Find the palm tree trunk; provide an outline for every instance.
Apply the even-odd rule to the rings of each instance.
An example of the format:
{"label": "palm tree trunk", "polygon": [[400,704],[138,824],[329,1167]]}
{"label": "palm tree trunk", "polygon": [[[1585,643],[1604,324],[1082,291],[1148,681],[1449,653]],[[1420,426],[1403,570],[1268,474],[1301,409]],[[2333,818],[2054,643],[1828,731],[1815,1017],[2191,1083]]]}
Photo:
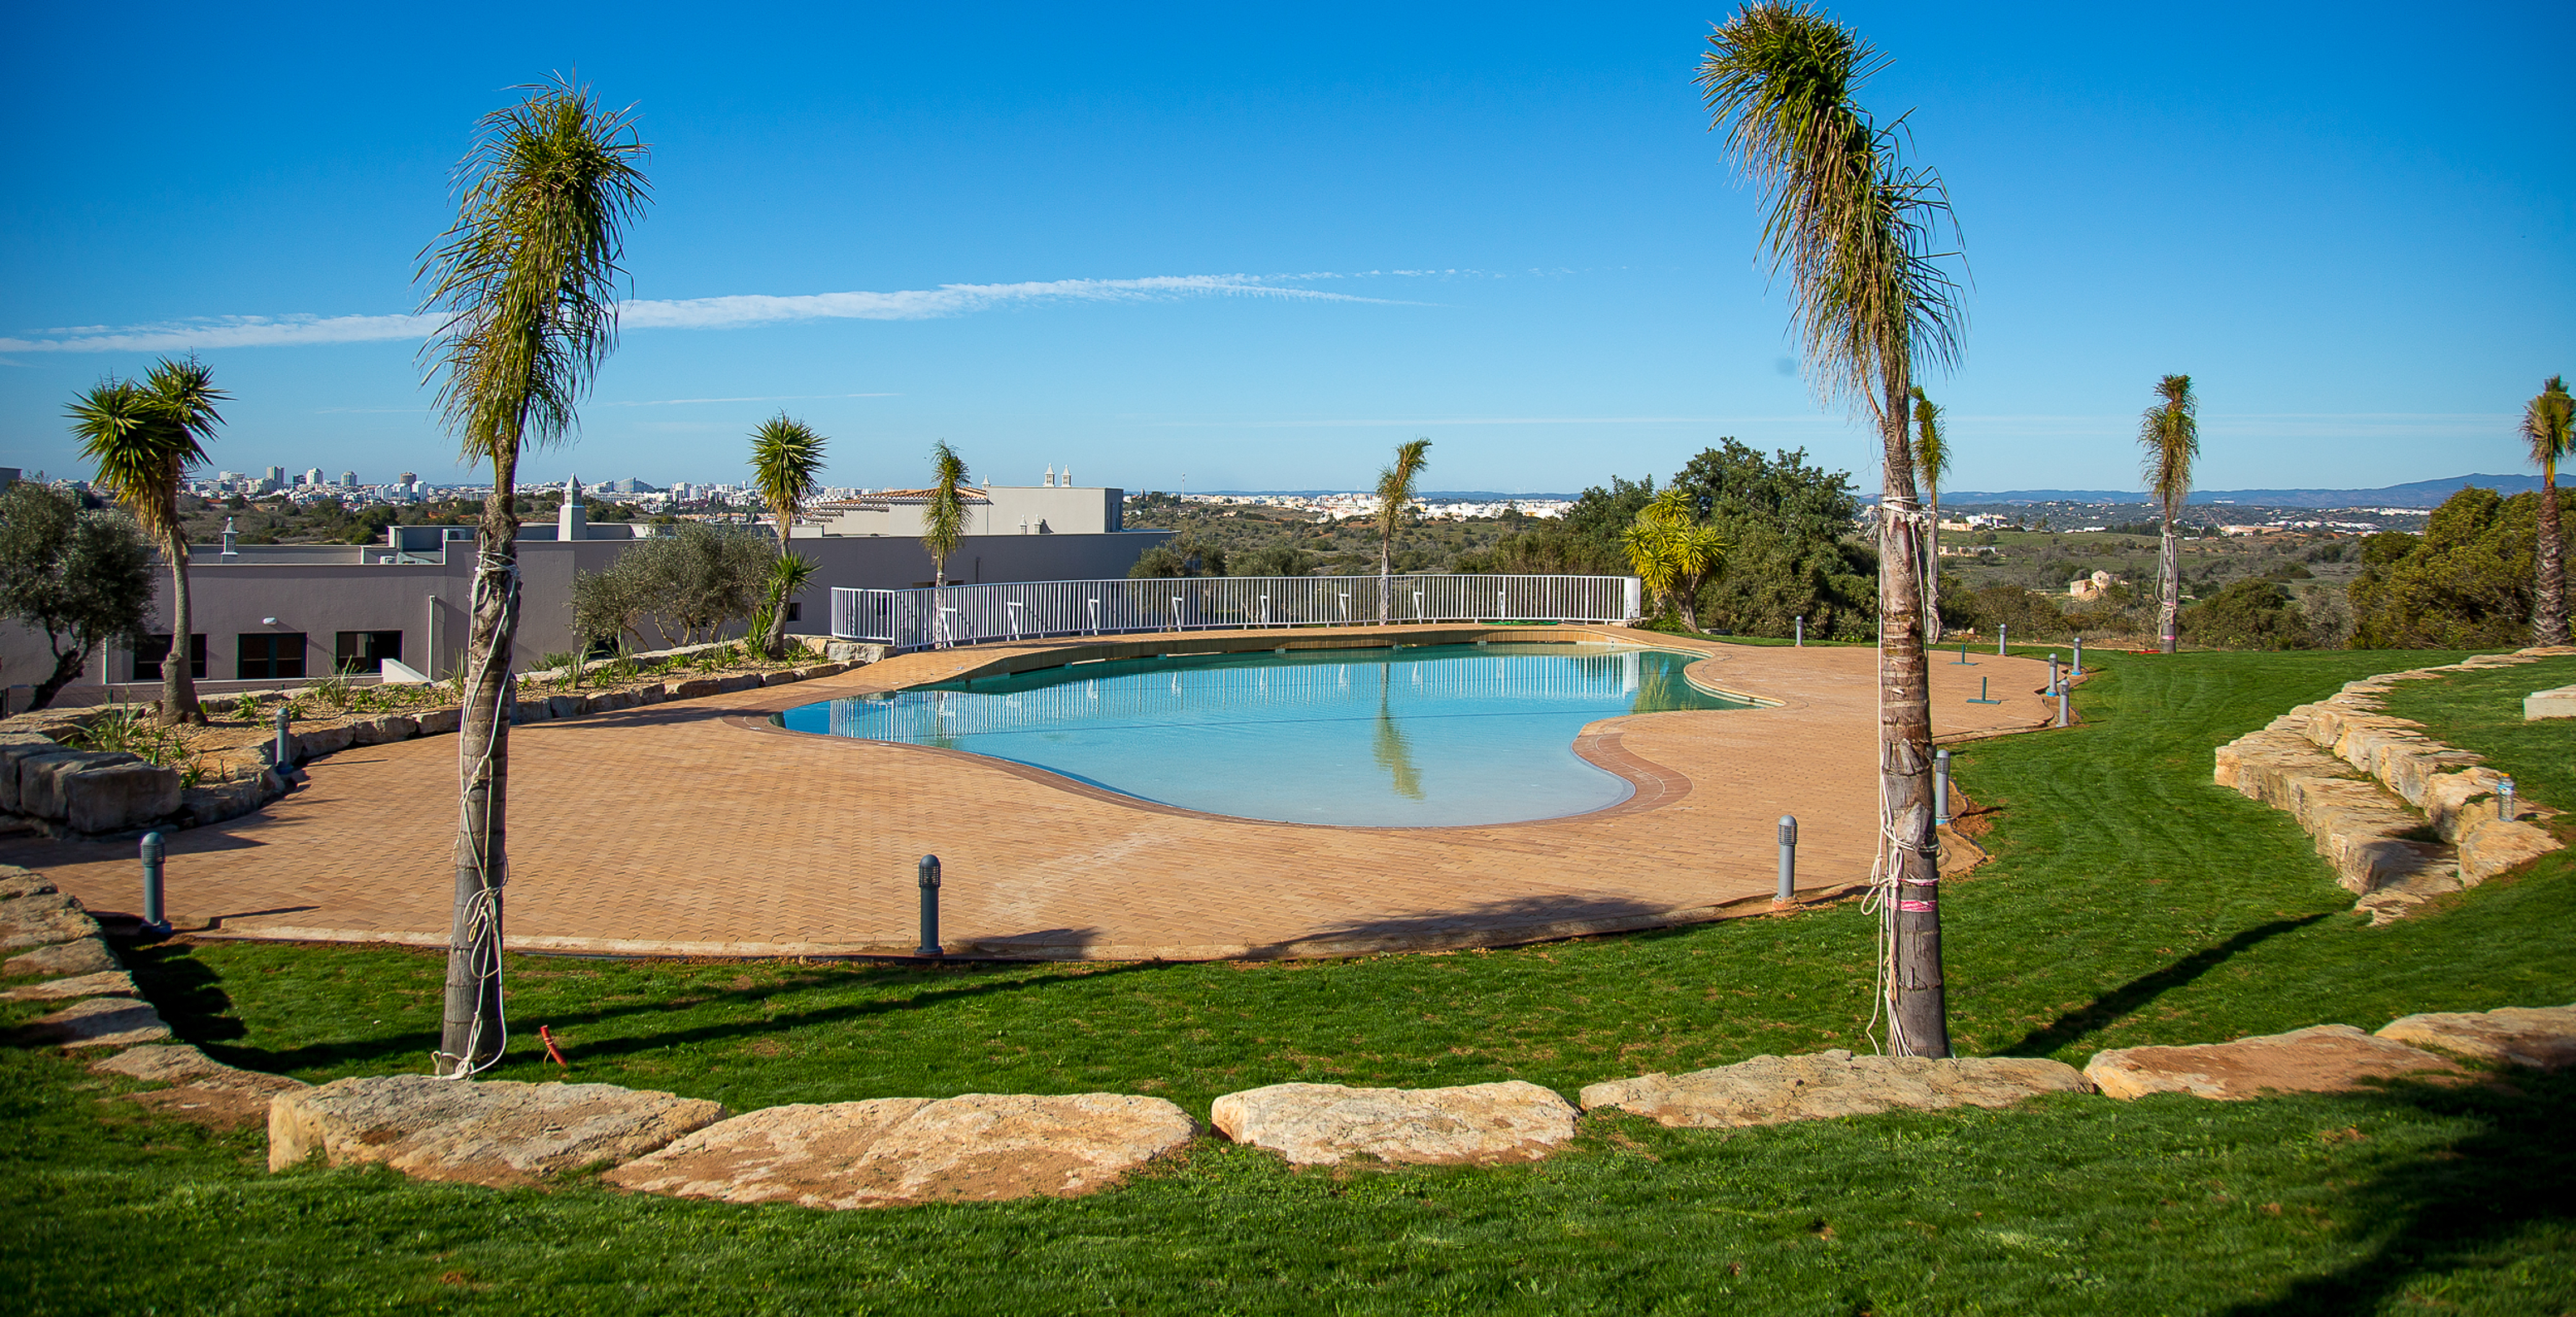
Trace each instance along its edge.
{"label": "palm tree trunk", "polygon": [[2536,646],[2561,646],[2569,643],[2569,626],[2565,594],[2564,544],[2553,469],[2545,468],[2537,512],[2535,616],[2533,642]]}
{"label": "palm tree trunk", "polygon": [[2178,619],[2180,606],[2179,551],[2173,509],[2168,505],[2163,521],[2160,557],[2160,591],[2159,630],[2161,653],[2174,654],[2178,649]]}
{"label": "palm tree trunk", "polygon": [[1879,727],[1884,849],[1895,886],[1889,917],[1892,935],[1892,980],[1888,987],[1896,1053],[1903,1055],[1949,1056],[1939,906],[1937,840],[1934,825],[1928,661],[1925,643],[1920,574],[1923,544],[1920,516],[1914,514],[1916,491],[1905,425],[1910,383],[1899,370],[1888,382],[1882,507],[1895,514],[1880,517],[1881,608]]}
{"label": "palm tree trunk", "polygon": [[469,639],[459,680],[463,703],[459,742],[460,817],[455,856],[456,884],[438,1073],[472,1072],[498,1056],[502,1045],[500,954],[502,942],[502,889],[506,880],[506,799],[510,716],[514,693],[511,666],[518,612],[518,575],[515,550],[515,444],[495,455],[495,486],[485,508],[472,587]]}
{"label": "palm tree trunk", "polygon": [[172,646],[164,658],[160,721],[167,726],[185,723],[203,724],[206,720],[193,686],[192,604],[188,571],[189,562],[183,529],[174,516],[168,525],[166,549],[172,568]]}
{"label": "palm tree trunk", "polygon": [[1382,527],[1381,546],[1381,565],[1380,596],[1378,602],[1379,623],[1384,624],[1390,620],[1389,608],[1391,596],[1391,553],[1392,525],[1386,525]]}
{"label": "palm tree trunk", "polygon": [[[769,626],[760,643],[762,652],[768,658],[775,659],[783,652],[788,601],[782,597],[773,601]],[[780,517],[780,553],[782,562],[789,552],[788,514],[781,512]]]}

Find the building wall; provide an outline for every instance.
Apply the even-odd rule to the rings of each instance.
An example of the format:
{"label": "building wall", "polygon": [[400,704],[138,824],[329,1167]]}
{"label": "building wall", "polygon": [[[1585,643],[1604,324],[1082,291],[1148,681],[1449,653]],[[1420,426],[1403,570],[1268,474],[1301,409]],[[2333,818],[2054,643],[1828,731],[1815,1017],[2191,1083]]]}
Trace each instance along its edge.
{"label": "building wall", "polygon": [[[305,674],[316,678],[332,671],[339,632],[401,631],[401,661],[442,680],[455,672],[467,637],[474,541],[422,539],[398,555],[387,546],[260,546],[225,564],[216,545],[192,549],[192,627],[207,638],[207,681],[234,681],[243,635],[304,634]],[[1122,578],[1146,549],[1169,537],[1166,531],[1131,533],[967,536],[947,564],[950,579],[961,583]],[[593,538],[520,540],[521,610],[513,663],[526,670],[543,654],[574,650],[569,609],[575,573],[601,571],[637,542],[621,528],[591,526]],[[797,538],[793,550],[818,565],[790,633],[821,634],[828,630],[830,588],[904,588],[931,583],[933,564],[918,539],[885,537]],[[20,688],[41,682],[53,667],[44,634],[14,622],[0,622],[0,679]],[[57,704],[96,703],[108,693],[98,683],[133,681],[132,652],[120,646],[92,662],[84,679],[57,696]],[[168,575],[161,571],[152,616],[167,623]],[[8,707],[22,710],[28,697],[20,690]],[[530,527],[551,536],[554,526]]]}
{"label": "building wall", "polygon": [[[967,503],[969,533],[978,535],[1099,534],[1123,531],[1124,489],[1100,487],[1018,487],[992,486],[973,491],[981,500]],[[918,537],[922,532],[923,500],[881,500],[864,497],[817,509],[819,527],[812,530],[815,535]]]}

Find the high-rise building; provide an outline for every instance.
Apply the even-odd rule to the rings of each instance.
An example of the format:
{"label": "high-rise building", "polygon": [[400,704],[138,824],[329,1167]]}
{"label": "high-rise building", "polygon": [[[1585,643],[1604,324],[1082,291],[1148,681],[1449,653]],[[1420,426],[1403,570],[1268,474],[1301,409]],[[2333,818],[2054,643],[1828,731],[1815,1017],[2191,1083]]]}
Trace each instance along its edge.
{"label": "high-rise building", "polygon": [[398,483],[407,486],[416,485],[418,480],[416,473],[406,471],[399,474]]}
{"label": "high-rise building", "polygon": [[343,488],[356,488],[359,483],[354,472],[345,471],[340,474],[339,483]]}
{"label": "high-rise building", "polygon": [[284,488],[286,484],[286,470],[281,466],[271,466],[265,469],[262,485],[263,491],[276,491]]}
{"label": "high-rise building", "polygon": [[318,487],[325,483],[325,473],[319,468],[312,468],[303,474],[299,483],[309,487]]}

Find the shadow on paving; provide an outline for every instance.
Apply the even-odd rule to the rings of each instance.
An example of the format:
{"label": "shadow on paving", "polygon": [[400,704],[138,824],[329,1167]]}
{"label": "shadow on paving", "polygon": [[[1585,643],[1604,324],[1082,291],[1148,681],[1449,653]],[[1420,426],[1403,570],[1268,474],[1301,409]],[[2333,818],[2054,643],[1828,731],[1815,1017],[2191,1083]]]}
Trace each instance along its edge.
{"label": "shadow on paving", "polygon": [[1994,1054],[2001,1056],[2044,1057],[2143,1008],[2167,991],[2187,985],[2238,954],[2272,938],[2301,929],[2327,917],[2325,912],[2279,920],[2246,929],[2225,941],[2189,954],[2172,964],[2113,988]]}
{"label": "shadow on paving", "polygon": [[[2493,1083],[2458,1086],[2400,1084],[2347,1096],[2356,1117],[2406,1106],[2436,1117],[2475,1122],[2479,1131],[2451,1146],[2394,1166],[2350,1195],[2379,1244],[2366,1258],[2331,1273],[2297,1281],[2278,1299],[2230,1308],[2235,1317],[2274,1317],[2380,1311],[2418,1276],[2504,1271],[2516,1258],[2531,1259],[2515,1237],[2535,1226],[2576,1224],[2576,1203],[2567,1192],[2576,1179],[2576,1142],[2565,1134],[2576,1114],[2576,1074],[2506,1070]],[[2435,1298],[2415,1296],[2411,1301],[2449,1308]],[[2490,1293],[2489,1301],[2512,1302],[2512,1294]],[[2564,1274],[2543,1263],[2541,1275]]]}
{"label": "shadow on paving", "polygon": [[[1479,903],[1448,910],[1426,911],[1351,922],[1306,935],[1249,949],[1247,959],[1343,954],[1366,954],[1379,949],[1364,945],[1383,942],[1387,951],[1426,949],[1435,939],[1441,948],[1474,945],[1460,940],[1465,935],[1484,932],[1542,940],[1582,935],[1575,932],[1549,932],[1554,925],[1638,920],[1640,927],[1660,927],[1642,921],[1662,921],[1672,907],[1621,897],[1538,896]],[[1350,943],[1364,944],[1346,951],[1318,951]]]}

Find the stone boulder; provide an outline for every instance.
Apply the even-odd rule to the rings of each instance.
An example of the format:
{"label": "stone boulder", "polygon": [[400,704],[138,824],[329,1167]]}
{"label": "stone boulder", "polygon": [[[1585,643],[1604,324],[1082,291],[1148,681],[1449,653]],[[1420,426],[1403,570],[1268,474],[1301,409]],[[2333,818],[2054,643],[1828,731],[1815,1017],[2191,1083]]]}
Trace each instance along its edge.
{"label": "stone boulder", "polygon": [[356,744],[365,745],[389,743],[413,738],[419,734],[419,720],[413,717],[400,714],[385,714],[353,723],[352,729]]}
{"label": "stone boulder", "polygon": [[1520,1080],[1431,1089],[1362,1088],[1310,1083],[1279,1084],[1223,1095],[1212,1106],[1212,1123],[1231,1140],[1280,1152],[1291,1164],[1335,1164],[1363,1155],[1388,1163],[1492,1163],[1537,1161],[1574,1135],[1577,1108],[1549,1089]]}
{"label": "stone boulder", "polygon": [[172,1033],[149,1003],[131,999],[102,997],[85,1000],[31,1022],[19,1031],[28,1042],[59,1045],[69,1051],[103,1047],[123,1047],[168,1041]]}
{"label": "stone boulder", "polygon": [[20,802],[20,781],[22,768],[29,759],[66,752],[68,748],[45,734],[22,732],[0,733],[0,813],[26,813]]}
{"label": "stone boulder", "polygon": [[1895,1109],[1934,1110],[1963,1105],[2000,1108],[2046,1092],[2088,1092],[2087,1078],[2066,1064],[2041,1058],[1931,1058],[1904,1056],[1861,1056],[1839,1049],[1812,1054],[1756,1057],[1743,1062],[1679,1075],[1656,1074],[1586,1086],[1579,1096],[1585,1110],[1620,1109],[1678,1128],[1731,1128],[1879,1113]]}
{"label": "stone boulder", "polygon": [[461,710],[453,708],[426,710],[417,716],[418,731],[422,735],[444,734],[456,732],[460,724]]}
{"label": "stone boulder", "polygon": [[2403,1017],[2377,1031],[2376,1037],[2415,1047],[2433,1048],[2487,1062],[2556,1070],[2576,1063],[2576,1004],[2552,1008],[2508,1008],[2476,1013],[2427,1013]]}
{"label": "stone boulder", "polygon": [[140,828],[177,812],[183,791],[177,770],[137,760],[130,762],[84,766],[58,774],[57,781],[64,811],[61,817],[69,828],[83,833],[114,833]]}
{"label": "stone boulder", "polygon": [[382,1162],[416,1178],[500,1186],[530,1183],[549,1175],[601,1162],[625,1163],[730,1114],[715,1102],[607,1085],[450,1080],[420,1074],[347,1079],[275,1096],[269,1112],[269,1169],[284,1170],[319,1150],[331,1166]]}
{"label": "stone boulder", "polygon": [[273,1096],[310,1087],[289,1077],[241,1069],[217,1062],[190,1045],[139,1046],[90,1064],[90,1073],[117,1075],[170,1087],[123,1095],[123,1100],[144,1108],[215,1129],[228,1129],[266,1121]]}
{"label": "stone boulder", "polygon": [[764,677],[759,671],[727,675],[717,680],[718,693],[731,693],[760,688],[764,685]]}
{"label": "stone boulder", "polygon": [[11,900],[29,896],[53,893],[56,889],[52,882],[31,870],[15,865],[0,865],[0,900]]}
{"label": "stone boulder", "polygon": [[2275,1035],[2242,1038],[2228,1043],[2112,1049],[2095,1054],[2083,1073],[2108,1096],[2129,1100],[2152,1093],[2177,1092],[2224,1100],[2248,1100],[2266,1091],[2317,1092],[2350,1090],[2369,1081],[2422,1073],[2455,1074],[2457,1069],[2443,1057],[2345,1025],[2322,1025]]}
{"label": "stone boulder", "polygon": [[291,733],[292,746],[298,763],[347,749],[356,742],[355,731],[351,726],[344,725],[316,726]]}
{"label": "stone boulder", "polygon": [[739,1202],[788,1202],[835,1209],[1086,1194],[1115,1184],[1127,1171],[1187,1144],[1197,1127],[1183,1110],[1160,1098],[1098,1093],[1052,1096],[972,1094],[941,1100],[902,1098],[767,1108],[715,1125],[605,1174],[606,1182],[638,1191]]}
{"label": "stone boulder", "polygon": [[78,899],[55,891],[0,902],[0,950],[19,950],[98,936],[100,930],[96,920],[86,913]]}
{"label": "stone boulder", "polygon": [[720,693],[722,689],[719,682],[711,678],[697,679],[663,683],[667,700],[677,700],[699,698]]}
{"label": "stone boulder", "polygon": [[15,813],[60,822],[67,812],[62,779],[69,774],[128,764],[142,764],[140,757],[120,752],[89,752],[58,746],[49,751],[40,750],[19,759]]}
{"label": "stone boulder", "polygon": [[119,965],[100,937],[94,935],[47,945],[10,958],[0,966],[0,975],[15,977],[34,975],[60,976],[93,974],[118,969]]}
{"label": "stone boulder", "polygon": [[130,975],[121,971],[101,971],[10,988],[0,992],[0,1000],[19,1001],[67,1000],[85,997],[134,997],[139,995]]}

